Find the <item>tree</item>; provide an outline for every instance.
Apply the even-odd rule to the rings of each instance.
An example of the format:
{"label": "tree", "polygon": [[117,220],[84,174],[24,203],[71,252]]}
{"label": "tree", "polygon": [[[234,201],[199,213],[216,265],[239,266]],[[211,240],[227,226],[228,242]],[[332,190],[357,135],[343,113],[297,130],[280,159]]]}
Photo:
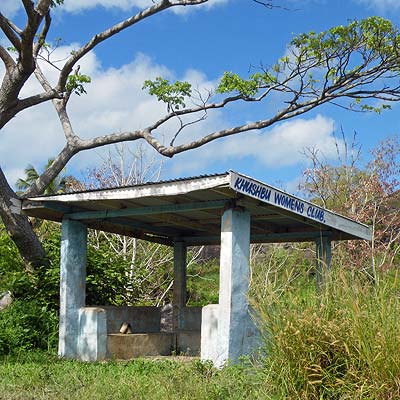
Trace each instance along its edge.
{"label": "tree", "polygon": [[[25,168],[25,177],[17,179],[16,186],[19,191],[17,194],[22,195],[24,191],[30,188],[31,185],[38,179],[40,175],[36,168],[30,164]],[[68,177],[57,175],[44,190],[43,194],[48,195],[63,193],[66,189]],[[45,170],[49,168],[54,161],[54,159],[49,159],[45,167]]]}
{"label": "tree", "polygon": [[394,136],[382,141],[371,152],[372,159],[364,166],[360,165],[361,148],[354,141],[348,149],[347,143],[343,152],[338,148],[339,165],[333,165],[326,162],[321,155],[311,149],[308,155],[314,165],[305,171],[305,183],[303,188],[310,196],[312,200],[353,219],[370,225],[372,229],[372,240],[359,243],[350,242],[341,244],[344,249],[344,263],[358,270],[363,269],[372,279],[376,281],[378,271],[387,270],[396,265],[400,249],[399,243],[400,236],[400,144],[399,138]]}
{"label": "tree", "polygon": [[[213,92],[205,96],[192,88],[188,82],[171,82],[161,77],[153,81],[144,81],[144,88],[167,106],[165,116],[146,127],[85,139],[73,128],[68,112],[68,104],[71,96],[83,94],[90,78],[80,71],[79,62],[85,55],[105,41],[144,20],[173,7],[186,6],[192,7],[206,3],[210,0],[161,0],[103,31],[97,33],[79,49],[75,50],[58,70],[58,79],[54,85],[42,72],[41,61],[52,63],[46,40],[52,26],[51,7],[62,6],[63,0],[21,0],[24,8],[26,23],[23,29],[0,12],[0,27],[11,45],[9,49],[0,45],[0,57],[5,67],[5,71],[0,90],[0,129],[21,112],[45,102],[52,102],[65,136],[65,145],[49,168],[45,170],[27,190],[25,196],[39,195],[62,170],[71,158],[79,152],[107,145],[129,141],[144,140],[158,152],[167,157],[198,147],[222,137],[268,127],[280,121],[295,117],[326,103],[331,103],[351,110],[376,111],[389,107],[386,103],[400,100],[400,88],[396,80],[399,74],[399,32],[389,21],[376,17],[351,22],[346,26],[340,26],[318,34],[313,32],[296,37],[291,42],[286,56],[279,60],[271,68],[263,67],[245,79],[232,72],[226,72]],[[280,110],[259,120],[208,133],[198,139],[177,144],[177,139],[187,127],[204,120],[213,111],[226,108],[237,102],[260,103],[275,93],[279,93],[284,99]],[[26,262],[35,266],[43,263],[45,252],[26,219],[12,212],[12,199],[17,197],[0,168],[0,216]],[[41,92],[21,98],[21,90],[30,77],[35,77],[41,86]],[[170,129],[171,142],[164,146],[160,131]],[[383,100],[381,107],[375,107],[367,100]],[[272,2],[255,1],[271,8]]]}

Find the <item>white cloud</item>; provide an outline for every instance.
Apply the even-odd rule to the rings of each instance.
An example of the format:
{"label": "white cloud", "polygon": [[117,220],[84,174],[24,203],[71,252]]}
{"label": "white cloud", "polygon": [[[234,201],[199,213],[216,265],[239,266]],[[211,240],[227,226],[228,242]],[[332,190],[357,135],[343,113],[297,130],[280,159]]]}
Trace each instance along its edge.
{"label": "white cloud", "polygon": [[397,0],[355,0],[359,3],[367,6],[373,8],[375,8],[381,11],[387,11],[400,8],[400,2]]}
{"label": "white cloud", "polygon": [[[141,9],[149,7],[156,3],[152,0],[65,0],[62,9],[68,12],[79,12],[85,10],[92,9],[100,6],[107,9],[116,8],[126,11],[131,11],[132,9],[139,8]],[[200,8],[206,8],[208,9],[220,4],[228,2],[230,0],[209,0],[207,3],[196,6],[180,6],[172,7],[172,11],[179,14],[192,10]]]}
{"label": "white cloud", "polygon": [[21,7],[21,2],[18,0],[1,0],[0,10],[2,14],[8,17],[9,18],[13,17],[18,11]]}
{"label": "white cloud", "polygon": [[327,158],[330,158],[336,154],[335,144],[333,135],[334,129],[334,121],[318,114],[314,119],[297,119],[280,124],[274,127],[268,132],[254,134],[246,138],[243,136],[239,136],[229,144],[230,149],[229,154],[235,154],[239,157],[244,153],[257,159],[260,163],[270,167],[281,167],[294,165],[304,160],[302,151],[307,148],[314,147],[322,151]]}
{"label": "white cloud", "polygon": [[16,168],[14,169],[8,169],[6,174],[8,181],[11,185],[14,185],[17,181],[19,178],[23,178],[25,175],[24,168]]}
{"label": "white cloud", "polygon": [[207,9],[207,10],[215,7],[216,6],[222,5],[227,3],[232,0],[208,0],[208,2],[197,6],[188,6],[180,7],[182,6],[174,7],[173,6],[172,11],[177,14],[185,14],[188,12],[192,12],[196,10],[197,9]]}
{"label": "white cloud", "polygon": [[177,176],[184,172],[192,171],[196,174],[203,166],[224,162],[232,166],[244,159],[248,159],[254,164],[273,169],[298,165],[304,165],[307,161],[303,153],[305,149],[310,148],[318,149],[327,159],[334,159],[336,155],[335,141],[342,147],[342,141],[334,138],[334,121],[318,114],[315,118],[307,119],[300,118],[277,125],[271,129],[260,132],[247,132],[209,144],[196,150],[196,158],[189,152],[180,156],[173,169]]}
{"label": "white cloud", "polygon": [[63,5],[62,10],[69,12],[78,12],[83,10],[92,9],[100,6],[108,9],[113,8],[118,8],[126,11],[130,10],[134,8],[142,8],[150,6],[155,4],[150,0],[65,0]]}
{"label": "white cloud", "polygon": [[[65,0],[63,5],[56,8],[56,13],[65,12],[75,13],[100,7],[107,9],[119,9],[123,11],[131,11],[135,9],[143,9],[152,6],[155,2],[152,0]],[[197,9],[210,9],[216,6],[224,4],[231,0],[208,0],[208,2],[200,5],[190,6],[177,6],[170,9],[177,14],[186,14],[187,12],[194,11]],[[1,0],[0,11],[9,18],[13,17],[18,11],[22,9],[22,3],[18,0]]]}

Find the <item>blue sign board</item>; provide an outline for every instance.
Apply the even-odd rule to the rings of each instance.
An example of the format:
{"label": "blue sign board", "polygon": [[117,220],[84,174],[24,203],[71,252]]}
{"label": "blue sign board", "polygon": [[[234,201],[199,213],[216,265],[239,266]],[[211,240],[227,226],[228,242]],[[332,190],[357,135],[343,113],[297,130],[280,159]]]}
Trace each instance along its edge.
{"label": "blue sign board", "polygon": [[274,188],[240,175],[233,173],[232,174],[231,188],[238,192],[260,200],[264,202],[287,210],[322,223],[326,223],[326,210],[300,199],[278,190]]}

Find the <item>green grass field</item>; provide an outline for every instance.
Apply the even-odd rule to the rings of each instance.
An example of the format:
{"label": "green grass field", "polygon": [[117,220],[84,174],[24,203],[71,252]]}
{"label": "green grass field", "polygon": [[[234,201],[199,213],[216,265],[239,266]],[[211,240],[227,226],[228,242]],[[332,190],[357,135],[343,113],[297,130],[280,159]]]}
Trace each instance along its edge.
{"label": "green grass field", "polygon": [[60,360],[55,355],[39,352],[29,352],[22,354],[0,358],[0,400],[45,399],[161,399],[165,400],[224,399],[263,399],[267,398],[263,392],[263,374],[256,374],[253,368],[241,366],[227,368],[222,371],[216,371],[208,365],[195,361],[186,362],[182,361],[137,359],[129,362],[121,362],[86,363]]}

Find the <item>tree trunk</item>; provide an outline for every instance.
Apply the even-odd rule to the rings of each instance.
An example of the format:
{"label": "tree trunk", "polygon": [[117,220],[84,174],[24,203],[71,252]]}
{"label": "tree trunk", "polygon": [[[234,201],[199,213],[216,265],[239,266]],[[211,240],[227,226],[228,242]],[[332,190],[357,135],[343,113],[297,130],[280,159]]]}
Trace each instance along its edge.
{"label": "tree trunk", "polygon": [[25,263],[27,272],[31,271],[37,267],[48,264],[45,252],[41,243],[32,228],[27,217],[25,216],[12,213],[11,208],[11,198],[19,198],[9,185],[0,166],[0,216],[11,238],[16,245]]}

